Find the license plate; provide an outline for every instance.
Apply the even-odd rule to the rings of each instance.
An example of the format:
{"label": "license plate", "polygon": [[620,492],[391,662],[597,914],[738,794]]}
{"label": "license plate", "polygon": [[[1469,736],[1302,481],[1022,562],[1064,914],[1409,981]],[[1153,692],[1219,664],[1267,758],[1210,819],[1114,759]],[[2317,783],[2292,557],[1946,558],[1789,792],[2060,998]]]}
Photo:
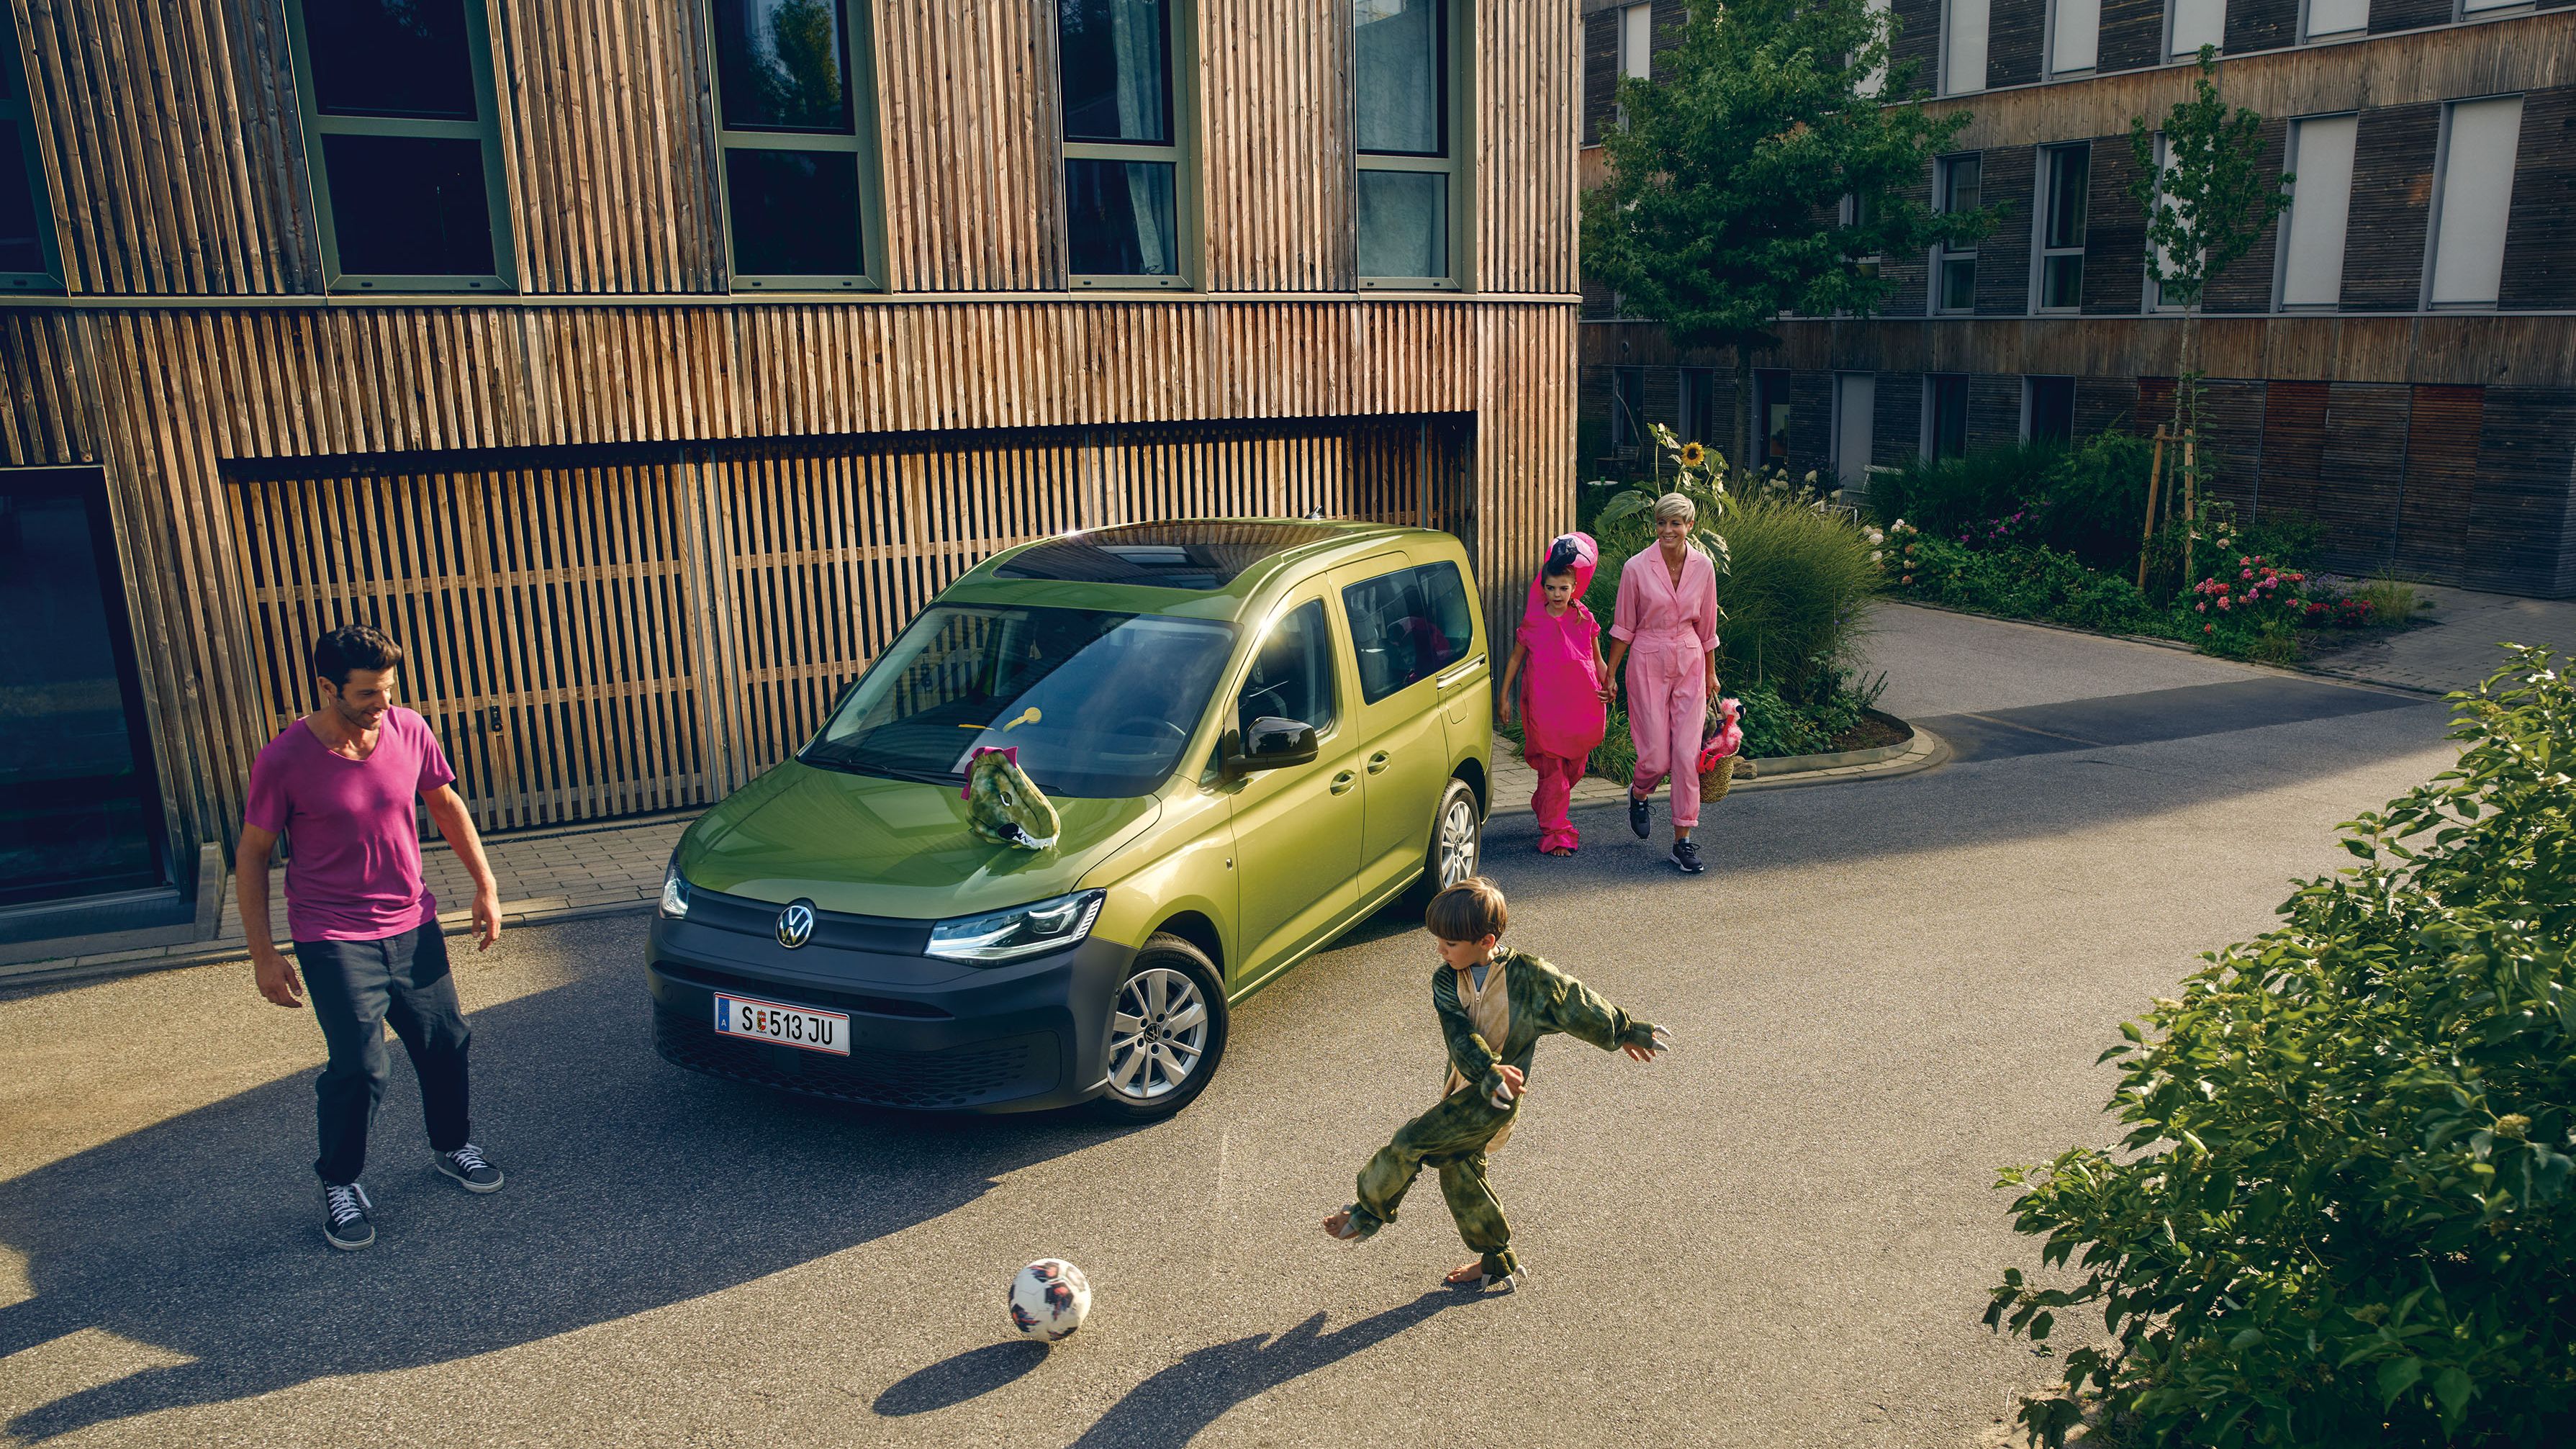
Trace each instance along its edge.
{"label": "license plate", "polygon": [[723,994],[714,995],[714,1028],[719,1035],[741,1037],[845,1056],[849,1055],[849,1018],[843,1014],[818,1011],[764,1000]]}

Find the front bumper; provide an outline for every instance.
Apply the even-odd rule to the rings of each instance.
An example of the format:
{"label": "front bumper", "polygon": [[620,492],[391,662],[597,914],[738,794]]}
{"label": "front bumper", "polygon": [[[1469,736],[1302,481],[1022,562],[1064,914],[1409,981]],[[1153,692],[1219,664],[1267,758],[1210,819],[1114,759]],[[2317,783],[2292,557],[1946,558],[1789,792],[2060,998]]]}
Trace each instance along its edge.
{"label": "front bumper", "polygon": [[[656,917],[646,953],[656,1050],[677,1066],[772,1088],[867,1105],[931,1111],[1028,1111],[1078,1104],[1105,1091],[1109,1010],[1137,949],[1094,937],[1063,951],[995,968],[976,968],[923,955],[842,948],[820,940],[791,952],[773,939],[687,920]],[[851,1051],[846,1057],[715,1033],[712,998],[719,991],[849,1014]]]}

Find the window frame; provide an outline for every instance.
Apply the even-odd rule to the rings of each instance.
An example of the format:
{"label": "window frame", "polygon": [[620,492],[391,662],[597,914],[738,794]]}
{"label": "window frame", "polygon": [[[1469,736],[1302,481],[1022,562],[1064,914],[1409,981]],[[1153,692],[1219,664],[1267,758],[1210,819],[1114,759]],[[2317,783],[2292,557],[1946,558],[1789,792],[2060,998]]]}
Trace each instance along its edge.
{"label": "window frame", "polygon": [[[1795,402],[1790,369],[1759,368],[1754,371],[1752,405],[1748,418],[1753,436],[1746,441],[1756,455],[1751,464],[1758,471],[1777,466],[1786,474],[1790,469],[1795,421]],[[1783,410],[1784,415],[1777,433],[1772,430],[1770,414],[1774,407]],[[1782,450],[1776,460],[1771,456],[1770,445],[1776,435]]]}
{"label": "window frame", "polygon": [[[1645,369],[1641,366],[1614,365],[1610,369],[1610,429],[1608,445],[1613,457],[1643,448],[1646,437],[1646,422],[1643,417]],[[1633,379],[1634,399],[1623,395],[1624,385]]]}
{"label": "window frame", "polygon": [[[1171,111],[1171,140],[1167,145],[1073,140],[1066,136],[1067,119],[1061,76],[1061,0],[1051,0],[1048,12],[1056,58],[1055,72],[1045,78],[1057,101],[1058,198],[1056,238],[1066,265],[1067,287],[1074,290],[1195,291],[1204,272],[1196,147],[1199,123],[1196,44],[1199,18],[1195,0],[1164,0],[1158,7],[1166,17],[1165,39]],[[1170,275],[1072,272],[1068,167],[1073,161],[1114,161],[1165,164],[1173,166],[1176,271]]]}
{"label": "window frame", "polygon": [[31,294],[63,291],[65,284],[48,178],[13,11],[0,5],[0,40],[6,41],[5,74],[11,93],[0,101],[0,117],[17,125],[36,236],[45,270],[38,272],[0,272],[0,293]]}
{"label": "window frame", "polygon": [[[2334,315],[2340,311],[2340,265],[2338,269],[2337,300],[2327,303],[2287,301],[2288,272],[2296,237],[2301,183],[2294,181],[2290,187],[2291,195],[2277,222],[2271,300],[2272,313],[2299,316]],[[2284,140],[2284,171],[2296,177],[2302,129],[2308,123],[2351,118],[2357,122],[2360,112],[2355,109],[2288,117]],[[2345,250],[2349,251],[2352,192],[2349,175],[2344,188]]]}
{"label": "window frame", "polygon": [[2041,384],[2064,383],[2066,388],[2068,428],[2064,443],[2071,447],[2074,441],[2074,421],[2078,378],[2072,375],[2058,374],[2027,374],[2022,377],[2022,401],[2020,431],[2020,441],[2026,445],[2042,441],[2037,434],[2039,388]]}
{"label": "window frame", "polygon": [[[1444,154],[1437,156],[1365,151],[1358,147],[1357,94],[1351,98],[1353,274],[1360,290],[1466,291],[1470,270],[1463,242],[1470,232],[1469,190],[1472,185],[1467,158],[1472,148],[1472,46],[1468,41],[1472,20],[1472,0],[1437,0],[1442,36],[1441,118]],[[1378,276],[1361,273],[1358,260],[1358,173],[1370,170],[1440,174],[1445,177],[1446,274],[1428,277]]]}
{"label": "window frame", "polygon": [[[1938,316],[1969,316],[1975,312],[1975,272],[1980,250],[1977,246],[1955,248],[1936,242],[1932,249],[1927,307],[1928,314]],[[1982,206],[1982,150],[1973,150],[1937,156],[1934,161],[1935,212],[1946,215],[1955,213],[1953,168],[1959,163],[1973,160],[1979,168],[1978,199]],[[1963,261],[1968,265],[1970,277],[1970,299],[1964,306],[1950,306],[1945,299],[1947,262]]]}
{"label": "window frame", "polygon": [[[2517,121],[2528,116],[2530,91],[2516,91],[2453,98],[2442,102],[2438,142],[2432,168],[2418,306],[2423,313],[2480,314],[2501,311],[2501,285],[2496,299],[2437,302],[2434,297],[2441,258],[2441,234],[2450,185],[2450,162],[2456,131],[2456,112],[2460,106],[2512,101],[2518,103]],[[2522,171],[2518,146],[2505,180],[2505,222],[2510,227],[2513,191]],[[2511,240],[2509,233],[2498,240],[2499,253]]]}
{"label": "window frame", "polygon": [[[306,161],[305,170],[323,258],[326,291],[338,293],[507,293],[517,289],[517,272],[509,174],[499,112],[487,0],[457,0],[465,31],[467,60],[478,113],[473,121],[326,115],[320,112],[306,22],[307,0],[286,0],[289,40]],[[343,135],[477,141],[481,150],[494,271],[487,274],[352,273],[342,269],[324,136]]]}
{"label": "window frame", "polygon": [[1676,369],[1677,419],[1677,433],[1684,442],[1697,441],[1709,446],[1717,441],[1717,429],[1720,425],[1715,406],[1715,383],[1717,368],[1684,366]]}
{"label": "window frame", "polygon": [[1952,73],[1952,45],[1955,16],[1960,0],[1940,0],[1939,51],[1936,63],[1936,91],[1939,98],[1980,94],[1988,89],[1987,74],[1992,62],[1992,37],[1993,17],[1991,0],[1986,0],[1987,6],[1983,52],[1985,59],[1970,85],[1960,85]]}
{"label": "window frame", "polygon": [[[2089,200],[2091,140],[2039,146],[2036,169],[2038,190],[2033,212],[2031,293],[2028,310],[2034,315],[2063,316],[2080,314],[2082,302],[2082,280],[2089,248]],[[2058,197],[2057,158],[2071,154],[2082,154],[2085,159],[2085,211],[2072,245],[2051,245],[2048,241],[2049,225]],[[2071,257],[2076,262],[2076,300],[2070,304],[2046,305],[2049,263]]]}
{"label": "window frame", "polygon": [[[728,291],[767,294],[890,290],[886,269],[881,154],[873,63],[873,0],[826,0],[839,7],[843,70],[848,82],[849,133],[728,128],[724,120],[721,47],[713,4],[699,5],[710,72],[711,110],[718,164],[715,178],[723,241],[723,265]],[[862,271],[851,274],[744,273],[736,268],[729,154],[735,149],[797,152],[849,152],[856,157]]]}

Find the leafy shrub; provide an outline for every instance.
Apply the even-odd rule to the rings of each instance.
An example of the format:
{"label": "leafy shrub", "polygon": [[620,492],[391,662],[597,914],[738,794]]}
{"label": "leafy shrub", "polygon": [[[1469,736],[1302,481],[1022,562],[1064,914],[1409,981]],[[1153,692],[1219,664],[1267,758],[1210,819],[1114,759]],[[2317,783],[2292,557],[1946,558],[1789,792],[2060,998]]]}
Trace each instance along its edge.
{"label": "leafy shrub", "polygon": [[2006,516],[2045,497],[2049,478],[2065,457],[2062,450],[2047,444],[1974,451],[1962,457],[1911,461],[1872,475],[1869,487],[1869,507],[1882,520],[1906,519],[1928,532],[1950,536]]}
{"label": "leafy shrub", "polygon": [[2099,631],[2184,636],[2182,627],[2154,606],[2125,578],[2088,569],[2072,555],[2041,547],[2017,546],[1977,550],[1948,539],[1891,526],[1888,547],[1894,551],[1898,594],[1963,609],[2066,624]]}
{"label": "leafy shrub", "polygon": [[2050,547],[2072,555],[2091,567],[2110,569],[2133,565],[2138,552],[2152,452],[2150,443],[2125,432],[2105,432],[2089,437],[2062,457],[2044,482],[2040,540]]}
{"label": "leafy shrub", "polygon": [[2396,627],[2411,622],[2419,610],[2432,608],[2432,601],[2422,596],[2408,583],[2383,578],[2372,580],[2351,595],[2367,608],[2371,624]]}
{"label": "leafy shrub", "polygon": [[2130,1128],[2119,1152],[2077,1148],[2040,1167],[2007,1170],[2019,1231],[2046,1236],[2043,1263],[2079,1265],[2074,1287],[2041,1288],[2011,1268],[1993,1291],[1986,1322],[2046,1345],[2061,1310],[2100,1306],[2110,1339],[2066,1354],[2064,1386],[2021,1409],[2033,1439],[2056,1445],[2089,1405],[2122,1422],[2125,1441],[2156,1446],[2537,1445],[2561,1441],[2576,1412],[2576,967],[2576,778],[2576,685],[2550,669],[2546,650],[2526,649],[2477,691],[2455,694],[2459,766],[2343,828],[2357,867],[2297,884],[2281,927],[2220,953],[2103,1057],[2129,1057],[2109,1108]]}

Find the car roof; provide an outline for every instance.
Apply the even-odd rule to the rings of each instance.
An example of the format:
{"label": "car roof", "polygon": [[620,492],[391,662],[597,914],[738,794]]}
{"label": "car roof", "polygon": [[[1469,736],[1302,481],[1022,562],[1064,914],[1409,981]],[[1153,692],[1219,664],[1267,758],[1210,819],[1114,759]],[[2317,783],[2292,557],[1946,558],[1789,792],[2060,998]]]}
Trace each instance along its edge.
{"label": "car roof", "polygon": [[1125,524],[1068,533],[1011,548],[984,561],[942,593],[955,601],[1018,602],[1231,619],[1241,614],[1274,583],[1409,545],[1455,538],[1432,530],[1356,521],[1271,518],[1225,518]]}

